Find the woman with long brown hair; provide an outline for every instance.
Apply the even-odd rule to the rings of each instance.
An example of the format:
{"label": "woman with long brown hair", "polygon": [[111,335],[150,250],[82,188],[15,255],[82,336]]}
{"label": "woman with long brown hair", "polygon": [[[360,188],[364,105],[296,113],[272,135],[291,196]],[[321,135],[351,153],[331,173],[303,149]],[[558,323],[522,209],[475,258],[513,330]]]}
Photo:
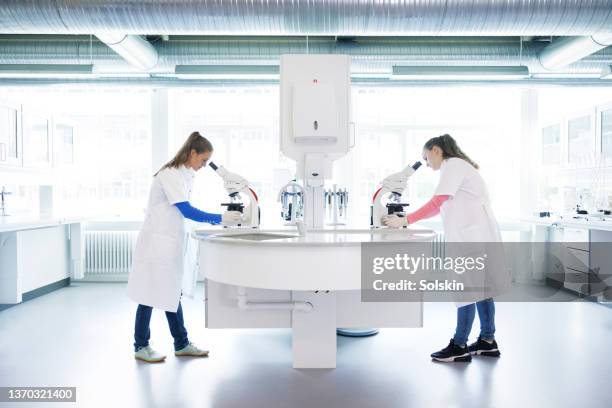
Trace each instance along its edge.
{"label": "woman with long brown hair", "polygon": [[[488,192],[485,183],[478,170],[479,166],[461,150],[454,139],[448,133],[426,141],[423,150],[423,158],[427,165],[435,171],[440,170],[440,180],[431,200],[416,211],[404,217],[384,216],[382,222],[389,227],[401,227],[438,214],[442,217],[445,241],[450,242],[498,243],[502,241],[498,225],[491,210]],[[473,299],[481,299],[473,303],[465,304],[457,308],[457,323],[455,333],[448,346],[431,354],[432,359],[445,362],[460,361],[471,362],[472,355],[499,356],[500,352],[494,336],[495,330],[495,306],[491,296],[508,291],[510,279],[502,259],[495,257],[486,270],[486,290],[473,294]],[[475,316],[476,308],[479,316],[481,329],[477,341],[468,346],[467,341]],[[498,244],[494,249],[500,249]]]}
{"label": "woman with long brown hair", "polygon": [[138,304],[136,315],[134,341],[135,358],[148,362],[164,362],[165,356],[152,349],[149,345],[150,332],[149,325],[153,307],[164,310],[174,342],[175,356],[208,356],[208,351],[199,349],[189,341],[184,324],[180,300],[182,287],[186,244],[186,232],[184,224],[184,218],[212,224],[227,223],[234,223],[240,219],[241,213],[232,211],[221,214],[206,213],[192,206],[189,201],[195,173],[206,165],[213,152],[213,144],[197,132],[193,132],[187,139],[176,155],[155,174],[150,192],[146,215],[136,243],[133,266],[128,281],[128,296]]}

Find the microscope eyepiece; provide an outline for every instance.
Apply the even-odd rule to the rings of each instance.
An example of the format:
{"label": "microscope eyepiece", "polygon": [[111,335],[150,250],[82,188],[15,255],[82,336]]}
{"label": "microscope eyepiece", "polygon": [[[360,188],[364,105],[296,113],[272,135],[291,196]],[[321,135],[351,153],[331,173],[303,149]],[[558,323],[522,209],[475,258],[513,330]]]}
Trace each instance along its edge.
{"label": "microscope eyepiece", "polygon": [[412,167],[415,171],[420,167],[421,167],[422,163],[419,161],[418,161],[414,163]]}
{"label": "microscope eyepiece", "polygon": [[209,165],[212,169],[216,171],[218,168],[218,166],[213,163],[215,162],[210,162]]}

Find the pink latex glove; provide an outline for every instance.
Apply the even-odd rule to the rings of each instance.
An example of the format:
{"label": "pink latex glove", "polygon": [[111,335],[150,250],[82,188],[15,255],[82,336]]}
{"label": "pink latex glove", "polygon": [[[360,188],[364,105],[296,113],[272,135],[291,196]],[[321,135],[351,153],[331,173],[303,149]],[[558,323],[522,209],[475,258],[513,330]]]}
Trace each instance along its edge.
{"label": "pink latex glove", "polygon": [[417,210],[407,215],[408,223],[411,224],[415,223],[423,219],[430,218],[439,214],[441,205],[451,197],[448,195],[437,195],[433,197],[429,201]]}

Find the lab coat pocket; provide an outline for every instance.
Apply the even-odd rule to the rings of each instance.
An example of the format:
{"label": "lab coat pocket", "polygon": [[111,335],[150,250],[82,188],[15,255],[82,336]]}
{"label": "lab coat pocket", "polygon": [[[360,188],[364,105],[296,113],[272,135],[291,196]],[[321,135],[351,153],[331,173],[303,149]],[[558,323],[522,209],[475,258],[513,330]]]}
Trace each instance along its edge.
{"label": "lab coat pocket", "polygon": [[469,224],[463,227],[460,227],[457,232],[457,241],[462,242],[488,242],[491,240],[487,228],[487,224],[477,223]]}
{"label": "lab coat pocket", "polygon": [[472,256],[470,257],[482,256],[486,251],[486,243],[487,237],[482,225],[478,224],[471,224],[459,230],[459,235],[456,246],[459,251],[465,256]]}
{"label": "lab coat pocket", "polygon": [[158,264],[169,265],[175,265],[182,255],[182,246],[180,240],[173,236],[156,233],[152,233],[150,238],[149,253],[147,254],[148,258]]}

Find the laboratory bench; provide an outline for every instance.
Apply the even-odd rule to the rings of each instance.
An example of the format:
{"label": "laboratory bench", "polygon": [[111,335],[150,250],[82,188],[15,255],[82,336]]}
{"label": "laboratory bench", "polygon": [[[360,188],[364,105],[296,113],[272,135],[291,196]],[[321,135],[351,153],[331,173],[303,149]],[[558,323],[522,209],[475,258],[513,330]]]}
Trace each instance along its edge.
{"label": "laboratory bench", "polygon": [[608,216],[604,220],[600,220],[599,217],[593,218],[574,218],[570,216],[566,216],[564,217],[532,217],[522,218],[521,221],[528,224],[547,227],[554,226],[563,228],[565,227],[579,229],[592,229],[604,231],[612,231],[612,216]]}
{"label": "laboratory bench", "polygon": [[26,214],[22,215],[18,215],[0,216],[0,233],[52,227],[80,223],[93,218],[88,216],[67,216],[59,215],[43,216],[32,214]]}
{"label": "laboratory bench", "polygon": [[611,276],[612,262],[612,221],[566,218],[534,218],[523,218],[523,222],[532,225],[532,241],[545,243],[539,254],[534,255],[534,265],[539,265],[541,270],[539,274],[545,278],[546,283],[552,286],[569,290],[582,297],[601,302],[608,302],[612,297],[612,280]]}
{"label": "laboratory bench", "polygon": [[58,215],[44,216],[23,214],[0,217],[0,309],[16,304],[49,291],[69,284],[71,278],[82,278],[81,247],[83,243],[81,229],[82,223],[92,218],[87,216],[67,216]]}

